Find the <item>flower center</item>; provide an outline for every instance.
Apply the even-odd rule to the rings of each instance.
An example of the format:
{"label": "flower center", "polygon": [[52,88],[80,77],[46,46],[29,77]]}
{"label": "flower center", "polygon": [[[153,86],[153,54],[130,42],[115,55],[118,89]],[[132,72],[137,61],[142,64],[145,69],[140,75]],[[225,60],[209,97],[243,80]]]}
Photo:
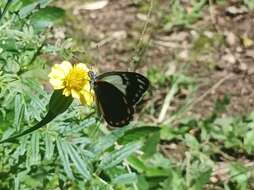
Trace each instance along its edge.
{"label": "flower center", "polygon": [[78,91],[82,90],[82,89],[89,81],[87,80],[88,76],[88,73],[82,69],[74,66],[70,71],[68,74],[65,78],[65,84],[66,88],[70,89],[74,89]]}

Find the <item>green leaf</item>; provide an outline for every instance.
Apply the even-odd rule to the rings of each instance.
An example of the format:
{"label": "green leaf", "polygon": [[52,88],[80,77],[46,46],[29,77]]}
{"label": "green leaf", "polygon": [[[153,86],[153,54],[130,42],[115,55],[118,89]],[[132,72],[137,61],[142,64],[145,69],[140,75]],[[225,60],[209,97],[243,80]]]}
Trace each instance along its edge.
{"label": "green leaf", "polygon": [[37,107],[38,112],[40,112],[44,110],[45,110],[45,104],[42,103],[45,103],[40,100],[42,99],[40,99],[38,94],[34,95],[32,94],[28,94],[28,95],[31,100],[33,104],[34,102],[36,109]]}
{"label": "green leaf", "polygon": [[185,138],[186,145],[193,149],[198,150],[200,146],[200,144],[199,143],[195,137],[189,134],[187,134],[186,133]]}
{"label": "green leaf", "polygon": [[247,132],[249,133],[245,133],[247,134],[245,135],[243,141],[244,139],[244,147],[247,151],[249,153],[253,153],[254,143],[254,129],[251,130]]}
{"label": "green leaf", "polygon": [[14,92],[10,93],[7,95],[6,96],[2,104],[3,107],[7,107],[8,108],[12,107],[14,100],[15,102],[15,98],[17,94],[17,92],[16,91],[12,91]]}
{"label": "green leaf", "polygon": [[54,150],[55,145],[54,145],[52,136],[48,133],[45,134],[45,140],[44,138],[45,144],[45,159],[47,160],[51,160],[53,158]]}
{"label": "green leaf", "polygon": [[160,168],[169,169],[171,168],[171,161],[165,157],[160,153],[157,153],[153,155],[154,156],[150,158],[148,163],[147,161],[146,163],[147,167],[156,167]]}
{"label": "green leaf", "polygon": [[63,143],[62,139],[57,139],[57,149],[61,160],[65,171],[67,175],[69,178],[73,178],[73,174],[70,166],[70,163],[68,155],[65,151],[66,151],[66,148],[64,144],[63,145],[64,141]]}
{"label": "green leaf", "polygon": [[40,189],[42,186],[41,182],[37,179],[35,179],[28,175],[27,175],[21,180],[24,181],[25,184],[32,189]]}
{"label": "green leaf", "polygon": [[127,174],[123,174],[118,176],[112,180],[112,183],[115,184],[129,184],[136,183],[137,181],[137,177],[135,173],[129,173]]}
{"label": "green leaf", "polygon": [[161,130],[160,131],[160,136],[162,140],[166,140],[179,139],[183,139],[183,136],[189,131],[190,127],[188,126],[175,127],[171,126],[165,126],[167,125],[163,126]]}
{"label": "green leaf", "polygon": [[144,153],[144,158],[147,158],[151,156],[157,152],[157,145],[159,144],[160,140],[160,131],[157,131],[157,132],[149,134],[145,141],[144,145],[142,149]]}
{"label": "green leaf", "polygon": [[111,184],[108,183],[98,176],[96,174],[93,179],[93,180],[90,181],[91,184],[89,188],[80,187],[79,189],[84,189],[99,190],[114,190]]}
{"label": "green leaf", "polygon": [[18,63],[14,62],[10,63],[9,62],[6,66],[5,64],[5,69],[4,67],[5,71],[12,73],[16,73],[15,74],[19,72],[20,70],[20,65]]}
{"label": "green leaf", "polygon": [[57,23],[62,20],[65,14],[64,10],[60,8],[54,7],[48,7],[41,9],[35,13],[31,16],[31,23],[36,30],[40,31],[48,27],[50,27],[56,23]]}
{"label": "green leaf", "polygon": [[246,184],[248,181],[248,168],[245,167],[244,164],[240,163],[232,163],[230,166],[230,173],[232,177],[232,180],[238,182],[240,184]]}
{"label": "green leaf", "polygon": [[160,131],[160,128],[158,127],[153,127],[143,126],[145,127],[140,127],[131,129],[126,132],[125,135],[120,138],[119,138],[118,142],[121,144],[126,144],[133,141],[138,140],[142,139],[140,138],[145,138],[150,135],[151,135],[152,132],[152,134]]}
{"label": "green leaf", "polygon": [[39,146],[40,134],[38,133],[33,133],[32,136],[31,140],[31,144],[30,147],[31,145],[30,165],[34,165],[38,164],[38,163],[40,160],[41,157],[40,154],[39,150],[40,152]]}
{"label": "green leaf", "polygon": [[167,189],[174,190],[184,190],[188,189],[185,184],[184,182],[185,182],[184,178],[177,172],[172,171],[171,173],[170,171],[170,176],[165,180],[164,180],[162,184],[161,182],[162,190],[169,190]]}
{"label": "green leaf", "polygon": [[2,51],[9,51],[13,53],[17,53],[19,52],[18,49],[19,49],[18,44],[17,44],[15,39],[9,38],[8,39],[0,40],[0,47]]}
{"label": "green leaf", "polygon": [[78,126],[76,127],[71,127],[71,128],[66,130],[66,134],[70,134],[71,135],[76,134],[84,130],[84,129],[89,127],[95,124],[96,124],[96,119],[92,117],[93,118],[89,117],[88,118],[80,122]]}
{"label": "green leaf", "polygon": [[101,138],[97,141],[91,145],[91,151],[95,154],[99,154],[101,153],[113,145],[118,139],[124,135],[127,130],[129,130],[128,127],[123,127],[125,128],[120,128],[113,131],[109,134]]}
{"label": "green leaf", "polygon": [[153,168],[147,168],[145,172],[147,176],[152,177],[165,177],[169,176],[170,172],[169,169],[159,168],[151,167]]}
{"label": "green leaf", "polygon": [[21,8],[19,12],[19,14],[20,18],[24,18],[28,16],[38,7],[39,3],[37,0],[36,2],[28,3],[27,1],[27,5]]}
{"label": "green leaf", "polygon": [[206,171],[201,173],[197,178],[195,183],[191,188],[191,190],[202,190],[204,189],[206,184],[209,183],[212,172],[212,169],[210,169]]}
{"label": "green leaf", "polygon": [[18,95],[15,98],[15,109],[14,111],[15,113],[13,125],[16,127],[17,131],[21,130],[20,129],[21,122],[23,117],[24,110],[24,106],[23,99],[22,99],[20,94],[16,94]]}
{"label": "green leaf", "polygon": [[65,143],[65,148],[67,149],[65,149],[68,153],[71,159],[79,172],[80,173],[82,174],[84,178],[88,180],[89,179],[91,178],[91,175],[88,169],[88,166],[86,162],[87,162],[86,160],[82,160],[78,153],[73,147],[72,145],[66,142]]}
{"label": "green leaf", "polygon": [[6,139],[3,139],[0,143],[11,142],[20,137],[28,134],[44,126],[51,121],[58,115],[62,113],[67,110],[67,109],[70,105],[72,103],[73,99],[71,96],[67,97],[62,94],[62,90],[55,90],[52,95],[50,99],[49,106],[48,104],[49,109],[48,113],[46,115],[42,120],[32,127],[29,128],[25,130]]}
{"label": "green leaf", "polygon": [[146,167],[143,161],[139,159],[136,155],[132,155],[128,157],[128,162],[131,166],[132,167],[140,173],[144,172],[146,169]]}
{"label": "green leaf", "polygon": [[254,9],[254,1],[252,0],[244,0],[244,2],[249,8],[250,9]]}
{"label": "green leaf", "polygon": [[141,148],[142,147],[142,143],[140,142],[136,142],[134,143],[130,143],[126,145],[125,145],[121,148],[110,153],[105,154],[102,159],[99,165],[99,168],[104,169],[110,168],[115,166],[121,162],[125,159],[130,155]]}
{"label": "green leaf", "polygon": [[149,185],[145,177],[140,175],[139,177],[138,175],[138,180],[137,184],[138,190],[148,190],[149,189]]}

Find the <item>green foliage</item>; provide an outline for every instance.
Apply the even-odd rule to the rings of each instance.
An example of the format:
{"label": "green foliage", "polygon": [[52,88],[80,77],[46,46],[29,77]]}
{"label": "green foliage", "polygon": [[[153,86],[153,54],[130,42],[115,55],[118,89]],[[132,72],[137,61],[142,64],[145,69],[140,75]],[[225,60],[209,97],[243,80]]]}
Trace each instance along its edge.
{"label": "green foliage", "polygon": [[244,0],[244,2],[250,9],[254,9],[254,2],[251,0]]}
{"label": "green foliage", "polygon": [[52,25],[56,23],[61,19],[58,18],[62,18],[64,16],[64,12],[62,9],[54,7],[47,7],[42,9],[41,9],[35,13],[31,16],[31,23],[35,29],[40,31],[41,30],[50,26],[54,26]]}
{"label": "green foliage", "polygon": [[187,27],[187,28],[191,27],[191,23],[192,24],[200,18],[202,17],[202,13],[203,9],[207,2],[207,0],[196,1],[191,1],[192,5],[193,6],[191,11],[189,12],[186,10],[184,8],[179,0],[175,0],[170,3],[170,14],[165,16],[164,19],[165,24],[164,25],[164,30],[169,31],[175,26],[182,27]]}

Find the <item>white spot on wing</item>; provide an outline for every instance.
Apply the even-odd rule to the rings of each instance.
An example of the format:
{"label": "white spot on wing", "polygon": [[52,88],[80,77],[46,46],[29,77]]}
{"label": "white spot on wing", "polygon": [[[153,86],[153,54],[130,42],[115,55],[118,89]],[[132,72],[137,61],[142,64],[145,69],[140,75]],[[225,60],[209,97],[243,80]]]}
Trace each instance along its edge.
{"label": "white spot on wing", "polygon": [[128,83],[127,85],[125,84],[124,83],[123,78],[121,76],[117,75],[109,75],[111,76],[107,76],[102,79],[107,82],[108,82],[113,85],[118,89],[124,94],[126,94],[126,90]]}

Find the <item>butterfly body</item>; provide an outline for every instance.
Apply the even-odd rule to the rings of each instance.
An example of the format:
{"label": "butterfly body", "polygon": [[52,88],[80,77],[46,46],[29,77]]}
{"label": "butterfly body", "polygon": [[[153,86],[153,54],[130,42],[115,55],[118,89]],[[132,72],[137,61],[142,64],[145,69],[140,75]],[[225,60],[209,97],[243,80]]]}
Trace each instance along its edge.
{"label": "butterfly body", "polygon": [[116,72],[108,72],[97,76],[92,72],[88,72],[91,80],[91,85],[95,92],[96,99],[98,107],[102,115],[109,125],[116,127],[120,127],[128,124],[132,120],[134,112],[134,107],[138,102],[141,98],[149,86],[149,82],[147,78],[142,75],[138,73],[132,72],[123,72],[120,71]]}

